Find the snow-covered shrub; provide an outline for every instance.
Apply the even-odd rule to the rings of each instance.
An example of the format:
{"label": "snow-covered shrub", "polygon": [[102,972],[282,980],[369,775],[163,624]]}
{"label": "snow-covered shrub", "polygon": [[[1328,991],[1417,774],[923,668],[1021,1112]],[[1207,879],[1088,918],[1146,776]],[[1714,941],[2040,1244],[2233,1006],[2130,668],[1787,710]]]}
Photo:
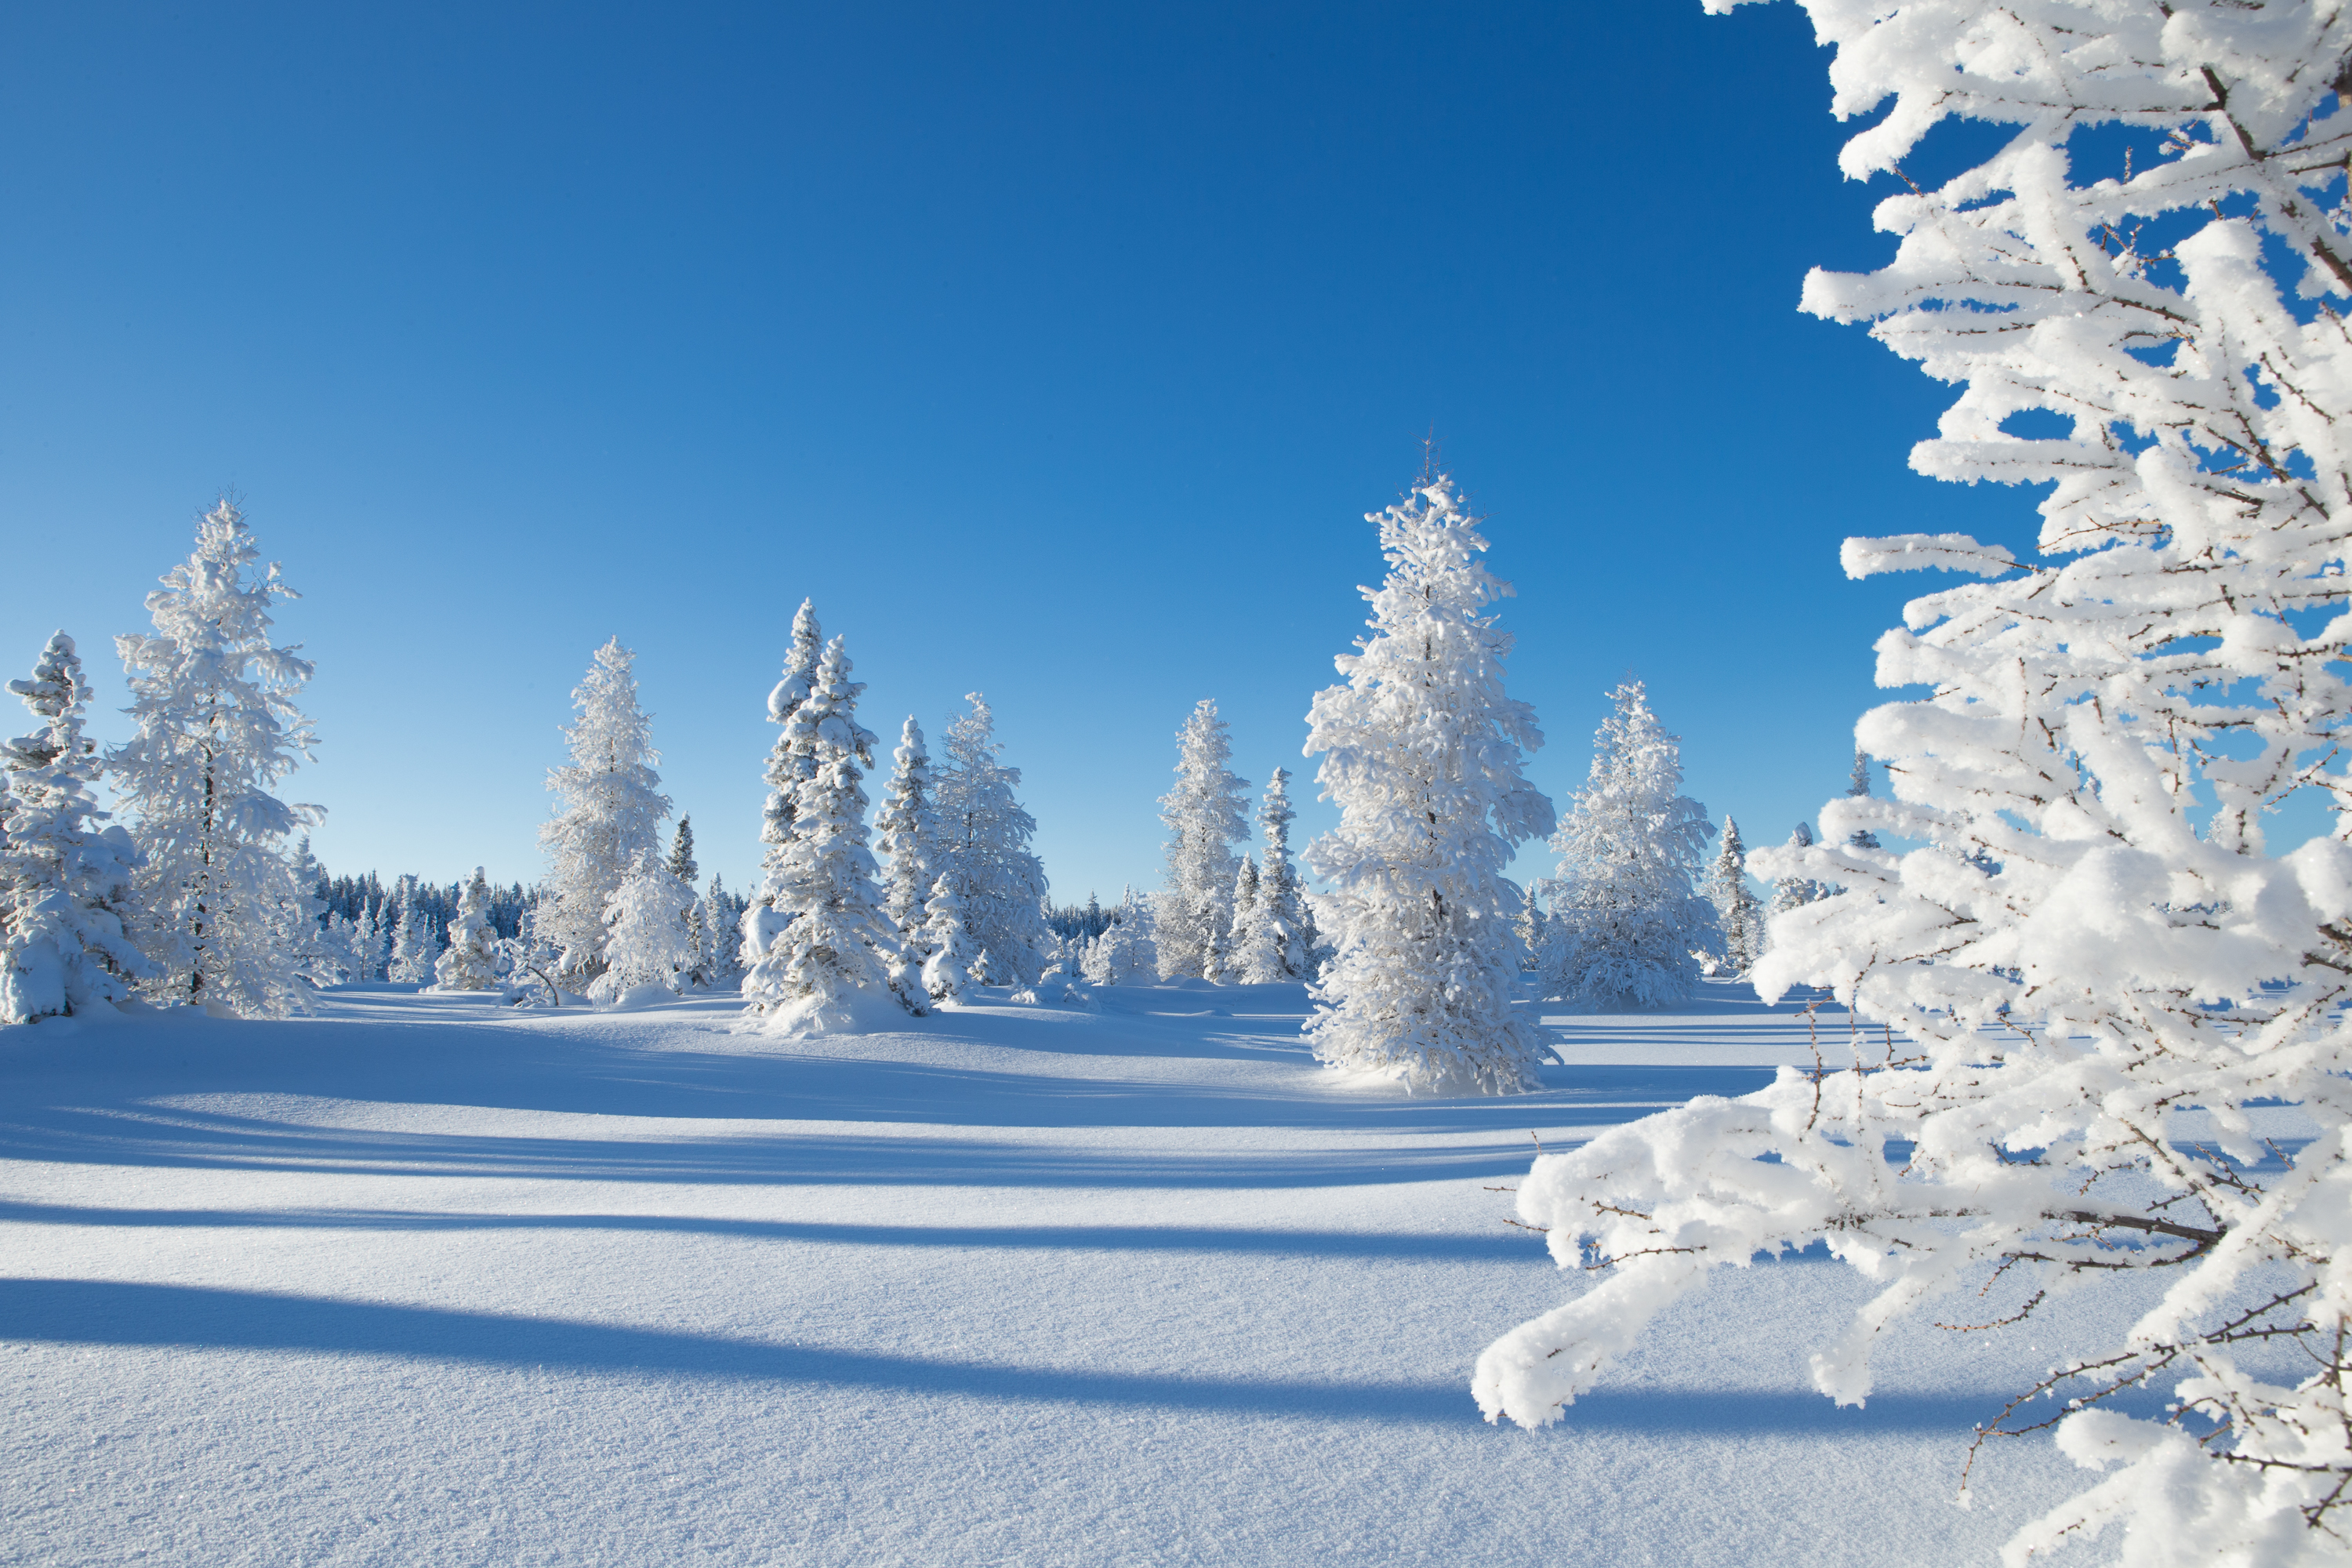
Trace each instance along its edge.
{"label": "snow-covered shrub", "polygon": [[660,825],[670,814],[670,800],[659,793],[658,754],[650,742],[650,720],[639,708],[633,668],[635,654],[614,638],[596,651],[591,668],[572,697],[580,716],[564,730],[572,761],[550,772],[547,787],[560,795],[562,809],[539,830],[551,864],[537,921],[538,934],[563,950],[567,984],[583,984],[603,972],[608,929],[604,917],[612,897],[640,857],[658,858]]}
{"label": "snow-covered shrub", "polygon": [[804,778],[789,821],[788,838],[772,857],[761,900],[788,921],[746,974],[742,988],[748,1010],[766,1014],[777,1027],[812,1031],[854,1027],[868,1020],[879,1000],[895,998],[906,1012],[926,1013],[925,998],[903,966],[898,932],[883,913],[867,834],[862,764],[871,764],[875,736],[855,721],[856,700],[865,687],[847,679],[852,666],[837,636],[824,648],[806,700],[798,704],[786,723],[784,742]]}
{"label": "snow-covered shrub", "polygon": [[1202,699],[1180,731],[1176,785],[1160,801],[1160,819],[1171,833],[1166,846],[1167,882],[1158,900],[1156,935],[1161,978],[1220,978],[1233,944],[1234,885],[1239,867],[1230,844],[1246,834],[1246,815],[1240,796],[1248,783],[1229,771],[1228,727],[1212,700]]}
{"label": "snow-covered shrub", "polygon": [[124,829],[108,825],[91,788],[100,771],[94,745],[82,734],[90,691],[72,639],[60,630],[48,640],[29,678],[7,683],[40,722],[33,733],[0,744],[0,1023],[24,1023],[127,1000],[133,982],[155,973],[125,929],[141,854]]}
{"label": "snow-covered shrub", "polygon": [[488,915],[490,895],[484,868],[478,867],[461,899],[458,913],[448,923],[448,944],[435,963],[435,989],[443,992],[481,992],[499,987],[498,942]]}
{"label": "snow-covered shrub", "polygon": [[[2034,1310],[2051,1293],[2159,1279],[2163,1296],[2118,1339],[2063,1346],[2050,1405],[2022,1405],[1997,1432],[2055,1419],[2061,1450],[2106,1475],[2011,1541],[2011,1563],[2119,1526],[2126,1560],[2157,1565],[2340,1561],[2352,1529],[2347,1332],[2352,1326],[2352,787],[2338,752],[2347,701],[2346,542],[2352,527],[2352,389],[2343,321],[2352,300],[2345,184],[2352,11],[2324,5],[2014,1],[2002,6],[1814,0],[1841,114],[1894,105],[1845,147],[1849,174],[1891,169],[1933,125],[1957,114],[2014,128],[1997,152],[1934,189],[1889,196],[1877,219],[1900,243],[1882,272],[1809,279],[1808,309],[1854,322],[1963,392],[1912,461],[1936,478],[2048,483],[2037,557],[1947,534],[1847,542],[1850,574],[1942,567],[1986,580],[1925,595],[1877,644],[1880,684],[1929,689],[1865,715],[1856,739],[1885,764],[1895,799],[1850,796],[1823,809],[1822,845],[1757,852],[1761,875],[1835,883],[1844,890],[1776,915],[1758,988],[1828,985],[1887,1042],[1839,1071],[1793,1072],[1744,1100],[1702,1100],[1538,1161],[1518,1200],[1561,1263],[1604,1266],[1600,1285],[1489,1348],[1475,1379],[1485,1409],[1530,1426],[1559,1418],[1659,1310],[1718,1266],[1818,1241],[1883,1287],[1844,1336],[1815,1357],[1816,1385],[1843,1403],[1866,1395],[1878,1331],[1960,1285],[1990,1288],[1969,1319],[2019,1317],[2052,1349]],[[2306,789],[2332,807],[2335,831],[2273,853],[2265,817]],[[2170,1396],[2169,1422],[2100,1407],[2109,1392],[2147,1384]],[[2274,1101],[2292,1101],[2310,1140],[2265,1138]],[[2065,421],[2065,434],[2012,434],[2005,422],[2026,410]]]}
{"label": "snow-covered shrub", "polygon": [[1488,547],[1445,476],[1424,476],[1404,501],[1372,515],[1389,570],[1381,587],[1369,590],[1371,635],[1334,661],[1345,680],[1314,697],[1307,752],[1324,753],[1318,782],[1340,808],[1340,826],[1308,847],[1304,858],[1335,889],[1324,901],[1338,951],[1309,992],[1316,1007],[1306,1031],[1318,1057],[1329,1065],[1392,1076],[1417,1091],[1510,1093],[1536,1087],[1535,1067],[1549,1050],[1538,1026],[1513,1010],[1517,970],[1508,924],[1514,892],[1502,872],[1516,846],[1553,827],[1553,806],[1522,774],[1523,754],[1543,743],[1529,705],[1505,695],[1503,665],[1513,643],[1486,607],[1512,591],[1476,559]]}
{"label": "snow-covered shrub", "polygon": [[1649,705],[1643,682],[1628,680],[1610,693],[1616,707],[1598,730],[1589,779],[1550,844],[1559,856],[1542,970],[1551,994],[1602,1007],[1652,1007],[1670,1005],[1691,996],[1700,975],[1694,952],[1714,950],[1720,942],[1713,908],[1696,889],[1713,828],[1703,805],[1681,794],[1680,738],[1666,732]]}
{"label": "snow-covered shrub", "polygon": [[1037,973],[1051,939],[1041,908],[1048,888],[1042,863],[1030,848],[1036,823],[1014,795],[1022,774],[1001,762],[1002,744],[994,739],[992,711],[979,692],[966,696],[971,710],[951,721],[943,739],[949,765],[937,775],[935,812],[939,833],[934,847],[939,869],[952,879],[972,949],[991,954],[1000,980],[1022,984]]}
{"label": "snow-covered shrub", "polygon": [[295,596],[274,563],[265,566],[239,510],[225,500],[198,521],[196,549],[145,600],[155,631],[117,637],[132,699],[133,737],[107,754],[108,773],[145,859],[135,878],[133,937],[155,969],[141,988],[155,1000],[218,1005],[245,1015],[276,1016],[305,1004],[297,959],[285,946],[281,915],[289,903],[310,891],[296,886],[286,842],[289,834],[324,815],[318,807],[286,803],[269,792],[308,755],[315,736],[295,701],[313,666],[269,640],[272,601]]}

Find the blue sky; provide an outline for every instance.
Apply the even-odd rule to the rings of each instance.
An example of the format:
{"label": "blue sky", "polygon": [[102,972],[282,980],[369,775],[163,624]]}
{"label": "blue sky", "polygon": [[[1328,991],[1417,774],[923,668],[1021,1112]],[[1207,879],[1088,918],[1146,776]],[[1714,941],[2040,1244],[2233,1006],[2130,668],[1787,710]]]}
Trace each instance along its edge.
{"label": "blue sky", "polygon": [[1867,218],[1880,190],[1840,180],[1822,52],[1793,5],[1708,17],[1679,0],[1622,6],[16,6],[0,17],[0,527],[17,569],[0,605],[0,667],[21,671],[55,626],[80,639],[118,736],[122,680],[110,647],[225,486],[305,596],[278,624],[315,658],[320,758],[288,792],[331,808],[316,847],[331,869],[531,879],[570,689],[606,636],[634,647],[670,795],[694,818],[705,864],[741,882],[755,868],[766,696],[803,595],[850,647],[877,732],[914,711],[935,736],[969,689],[992,700],[1059,899],[1154,883],[1174,731],[1201,696],[1220,701],[1246,777],[1289,766],[1317,828],[1303,715],[1358,631],[1380,558],[1364,514],[1398,496],[1433,429],[1515,584],[1513,692],[1535,703],[1549,740],[1529,771],[1564,805],[1616,680],[1637,673],[1684,746],[1690,793],[1767,842],[1843,788],[1853,719],[1873,701],[1870,644],[1922,580],[1849,584],[1835,564],[1845,534],[1946,529],[2030,540],[2031,495],[1928,482],[1905,463],[1950,394],[1865,338],[1795,312],[1808,267],[1867,268],[1891,252]]}

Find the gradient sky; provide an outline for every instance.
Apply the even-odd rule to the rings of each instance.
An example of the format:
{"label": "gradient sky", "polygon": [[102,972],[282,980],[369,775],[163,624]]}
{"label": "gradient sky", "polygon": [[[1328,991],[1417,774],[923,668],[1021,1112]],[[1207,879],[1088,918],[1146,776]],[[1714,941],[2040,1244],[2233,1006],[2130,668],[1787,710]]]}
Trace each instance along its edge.
{"label": "gradient sky", "polygon": [[56,626],[79,638],[118,737],[122,676],[110,647],[224,487],[305,596],[278,620],[320,666],[307,700],[322,743],[286,793],[330,808],[315,847],[331,870],[533,879],[570,690],[605,637],[635,647],[669,795],[694,817],[704,863],[740,885],[755,868],[767,694],[803,595],[869,683],[861,717],[887,738],[909,710],[936,736],[966,690],[989,694],[1058,900],[1155,884],[1175,730],[1203,695],[1231,719],[1239,773],[1290,767],[1311,804],[1303,715],[1359,630],[1380,557],[1364,514],[1398,497],[1433,430],[1514,583],[1512,691],[1535,704],[1549,740],[1529,771],[1564,808],[1614,682],[1637,673],[1684,743],[1689,792],[1769,842],[1842,790],[1877,636],[1924,579],[1848,583],[1835,559],[1848,533],[1951,529],[2030,541],[2032,495],[1919,479],[1906,459],[1951,395],[1864,336],[1796,313],[1808,267],[1868,268],[1892,253],[1868,216],[1886,190],[1841,181],[1822,52],[1793,5],[1706,17],[1694,0],[1556,5],[17,5],[0,15],[0,535],[8,542],[0,668],[21,672]]}

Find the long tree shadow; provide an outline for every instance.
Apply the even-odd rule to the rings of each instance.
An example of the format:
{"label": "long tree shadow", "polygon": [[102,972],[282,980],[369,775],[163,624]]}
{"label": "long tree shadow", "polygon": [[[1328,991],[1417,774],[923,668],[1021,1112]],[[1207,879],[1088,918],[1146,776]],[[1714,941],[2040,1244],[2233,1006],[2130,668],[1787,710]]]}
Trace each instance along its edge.
{"label": "long tree shadow", "polygon": [[[940,1396],[1201,1411],[1298,1419],[1474,1427],[1480,1420],[1461,1383],[1204,1377],[983,1363],[551,1320],[194,1287],[68,1279],[0,1279],[0,1339],[47,1343],[393,1356],[491,1366],[624,1375],[683,1376]],[[1860,1436],[1919,1432],[1961,1435],[1985,1413],[1981,1396],[1878,1395],[1864,1409],[1840,1409],[1820,1396],[1775,1391],[1648,1389],[1588,1397],[1567,1413],[1572,1429],[1619,1434],[1801,1433]]]}

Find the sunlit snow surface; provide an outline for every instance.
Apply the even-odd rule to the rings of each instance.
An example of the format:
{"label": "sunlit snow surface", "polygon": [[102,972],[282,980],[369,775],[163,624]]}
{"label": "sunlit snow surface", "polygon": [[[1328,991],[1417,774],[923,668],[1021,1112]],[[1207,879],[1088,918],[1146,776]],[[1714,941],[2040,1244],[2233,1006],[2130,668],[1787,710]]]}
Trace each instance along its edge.
{"label": "sunlit snow surface", "polygon": [[1951,1503],[1970,1429],[2046,1366],[2067,1318],[2000,1336],[1897,1329],[1866,1410],[1838,1410],[1806,1387],[1803,1360],[1862,1296],[1846,1269],[1810,1257],[1733,1272],[1664,1321],[1611,1386],[1538,1434],[1483,1425],[1467,1394],[1475,1352],[1579,1286],[1505,1217],[1529,1154],[1698,1093],[1740,1093],[1811,1054],[1803,1025],[1726,988],[1690,1016],[1555,1020],[1570,1066],[1545,1069],[1546,1092],[1510,1100],[1419,1100],[1319,1072],[1298,1047],[1299,987],[1116,990],[1100,1016],[996,1005],[909,1023],[906,1033],[786,1044],[740,1032],[727,998],[620,1015],[527,1013],[378,987],[332,993],[316,1021],[47,1024],[0,1033],[0,1561],[34,1563],[1050,1564],[1957,1563],[1982,1561],[2023,1520],[2088,1482],[2040,1436],[1996,1445],[1979,1465],[1973,1510]]}

